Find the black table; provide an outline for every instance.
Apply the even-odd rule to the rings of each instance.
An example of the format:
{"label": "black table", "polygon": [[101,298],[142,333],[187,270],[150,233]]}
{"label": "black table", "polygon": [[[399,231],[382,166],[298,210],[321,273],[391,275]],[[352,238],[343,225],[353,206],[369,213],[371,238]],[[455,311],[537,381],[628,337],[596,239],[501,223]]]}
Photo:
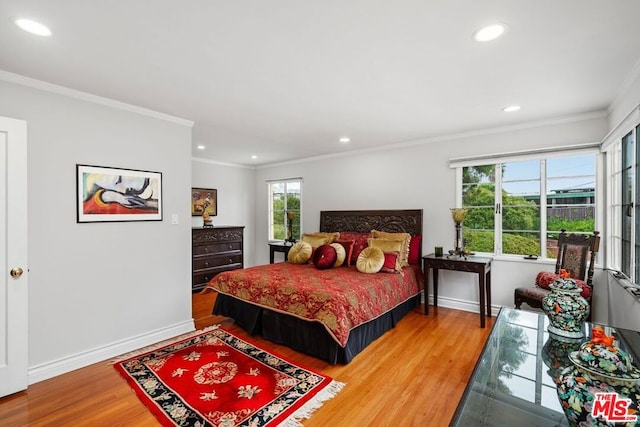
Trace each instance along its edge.
{"label": "black table", "polygon": [[[582,343],[591,337],[592,323],[583,323],[583,340],[566,340],[546,332],[549,322],[547,316],[541,313],[502,307],[499,313],[450,424],[455,427],[480,426],[569,426],[557,395],[555,379],[564,368],[572,365],[568,356],[570,352],[577,351]],[[605,329],[606,334],[614,336],[618,346],[629,354],[636,365],[640,354],[640,332],[600,325]]]}
{"label": "black table", "polygon": [[270,253],[270,263],[273,264],[274,262],[274,256],[275,252],[280,252],[284,254],[284,258],[286,262],[288,254],[288,253],[292,246],[292,244],[286,244],[282,242],[276,242],[272,243],[269,243]]}
{"label": "black table", "polygon": [[425,288],[425,314],[429,315],[428,292],[428,272],[429,268],[433,269],[434,307],[437,307],[438,287],[438,271],[441,269],[477,273],[479,278],[480,314],[480,326],[484,329],[486,325],[484,313],[486,308],[486,316],[491,318],[491,258],[472,256],[464,257],[443,255],[445,256],[436,256],[433,253],[422,257]]}

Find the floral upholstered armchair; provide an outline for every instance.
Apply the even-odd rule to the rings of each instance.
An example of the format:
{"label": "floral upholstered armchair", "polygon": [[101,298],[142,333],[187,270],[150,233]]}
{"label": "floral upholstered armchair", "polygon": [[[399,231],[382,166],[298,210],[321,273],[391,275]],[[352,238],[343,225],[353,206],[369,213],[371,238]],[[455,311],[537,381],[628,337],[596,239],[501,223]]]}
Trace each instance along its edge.
{"label": "floral upholstered armchair", "polygon": [[582,290],[581,294],[590,304],[593,290],[593,278],[595,263],[595,258],[599,248],[600,239],[599,232],[595,231],[590,235],[567,234],[566,230],[562,230],[558,238],[558,253],[554,272],[542,271],[538,273],[535,282],[535,286],[515,289],[514,298],[515,308],[520,309],[523,302],[533,308],[541,309],[543,297],[550,293],[550,284],[560,277],[561,272],[576,280]]}

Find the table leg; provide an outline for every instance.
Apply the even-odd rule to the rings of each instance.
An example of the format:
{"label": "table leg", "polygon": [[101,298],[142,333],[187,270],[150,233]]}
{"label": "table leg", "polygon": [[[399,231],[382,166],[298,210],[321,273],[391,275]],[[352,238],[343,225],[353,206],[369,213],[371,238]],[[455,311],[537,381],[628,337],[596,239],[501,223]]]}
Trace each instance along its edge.
{"label": "table leg", "polygon": [[433,281],[434,287],[433,285],[434,290],[433,299],[433,303],[434,307],[437,307],[438,289],[438,271],[440,271],[436,268],[432,268],[433,276]]}
{"label": "table leg", "polygon": [[479,309],[480,315],[480,324],[481,328],[485,328],[485,309],[486,305],[485,298],[485,294],[486,290],[485,285],[485,275],[484,271],[479,272],[479,287],[480,305]]}
{"label": "table leg", "polygon": [[489,270],[486,275],[486,301],[487,317],[491,318],[491,270]]}
{"label": "table leg", "polygon": [[423,263],[424,279],[424,314],[427,315],[429,314],[428,293],[429,275],[429,268],[425,265]]}
{"label": "table leg", "polygon": [[273,264],[274,262],[274,253],[275,251],[273,247],[270,247],[270,264]]}

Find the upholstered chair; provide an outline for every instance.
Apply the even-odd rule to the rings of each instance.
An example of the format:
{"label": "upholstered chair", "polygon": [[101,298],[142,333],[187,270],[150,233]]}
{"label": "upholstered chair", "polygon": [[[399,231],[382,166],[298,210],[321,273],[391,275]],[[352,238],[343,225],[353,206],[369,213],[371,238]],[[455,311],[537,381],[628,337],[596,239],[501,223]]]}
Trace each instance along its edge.
{"label": "upholstered chair", "polygon": [[595,263],[595,258],[599,248],[600,239],[599,232],[595,231],[591,235],[573,234],[567,234],[565,230],[561,230],[558,239],[558,253],[554,272],[542,271],[538,273],[535,282],[535,286],[518,288],[514,291],[514,301],[516,309],[520,309],[523,302],[533,308],[542,309],[542,299],[551,292],[549,286],[558,278],[561,269],[565,269],[582,289],[581,295],[590,303],[593,291],[593,278]]}

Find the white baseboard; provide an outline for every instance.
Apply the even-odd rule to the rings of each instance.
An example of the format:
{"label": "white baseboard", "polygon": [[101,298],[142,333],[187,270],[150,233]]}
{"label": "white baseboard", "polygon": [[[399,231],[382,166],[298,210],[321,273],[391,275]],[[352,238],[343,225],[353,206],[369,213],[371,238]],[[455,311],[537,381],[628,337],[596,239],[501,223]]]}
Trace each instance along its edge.
{"label": "white baseboard", "polygon": [[[447,297],[438,296],[438,306],[441,307],[455,309],[479,314],[480,312],[479,306],[480,306],[479,302],[475,301],[471,301],[458,299]],[[491,315],[495,317],[499,312],[501,306],[491,305]],[[429,297],[429,302],[432,306],[433,302],[433,297],[431,294]]]}
{"label": "white baseboard", "polygon": [[80,353],[34,366],[28,368],[28,383],[29,385],[58,376],[83,367],[112,358],[119,355],[136,350],[143,347],[195,330],[193,319],[161,329],[156,330],[99,347],[85,351]]}

